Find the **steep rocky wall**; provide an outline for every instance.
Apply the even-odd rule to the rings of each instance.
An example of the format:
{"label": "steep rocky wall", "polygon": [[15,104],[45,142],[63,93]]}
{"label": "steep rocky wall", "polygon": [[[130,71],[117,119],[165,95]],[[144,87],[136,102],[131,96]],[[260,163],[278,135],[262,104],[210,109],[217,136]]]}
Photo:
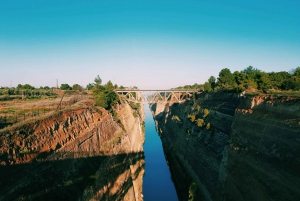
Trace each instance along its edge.
{"label": "steep rocky wall", "polygon": [[[193,197],[197,200],[300,200],[300,194],[300,139],[300,98],[278,97],[263,95],[251,97],[239,96],[235,94],[223,93],[204,93],[197,96],[196,100],[180,104],[174,103],[170,105],[163,103],[155,104],[151,106],[156,123],[158,132],[162,140],[165,153],[180,200],[186,200]],[[208,110],[209,114],[205,115]]]}
{"label": "steep rocky wall", "polygon": [[144,134],[141,128],[144,118],[143,107],[138,112],[137,118],[133,114],[133,109],[126,103],[119,105],[115,110],[115,117],[104,109],[87,106],[91,104],[79,103],[75,108],[58,112],[37,121],[32,121],[3,130],[0,134],[0,168],[2,173],[0,177],[0,200],[107,200],[142,200],[142,179],[144,172],[144,157],[143,150]]}
{"label": "steep rocky wall", "polygon": [[[224,189],[224,196],[231,199],[238,200],[236,199],[253,200],[257,198],[261,200],[300,200],[300,102],[300,98],[282,97],[275,97],[264,95],[245,99],[236,110],[235,119],[232,125],[231,140],[228,152],[226,180],[227,184]],[[234,191],[234,194],[230,194],[229,191]]]}

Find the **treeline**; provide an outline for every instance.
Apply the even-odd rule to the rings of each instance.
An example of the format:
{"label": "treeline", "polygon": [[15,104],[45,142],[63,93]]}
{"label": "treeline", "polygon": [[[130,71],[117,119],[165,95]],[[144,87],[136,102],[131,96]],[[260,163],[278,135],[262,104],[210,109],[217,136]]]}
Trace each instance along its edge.
{"label": "treeline", "polygon": [[16,90],[14,89],[21,90],[29,90],[42,89],[49,90],[47,89],[51,89],[53,88],[54,90],[54,87],[50,88],[49,86],[41,86],[38,88],[35,87],[29,84],[27,84],[21,85],[23,84],[18,84],[17,87],[0,87],[0,89],[5,89],[3,90],[8,89]]}
{"label": "treeline", "polygon": [[28,84],[23,84],[25,85],[19,84],[18,84],[16,88],[14,87],[9,88],[7,87],[1,87],[0,90],[0,99],[1,101],[17,99],[22,99],[26,97],[27,99],[38,98],[42,96],[55,97],[56,97],[56,93],[55,93],[48,87],[47,86],[45,87],[36,88]]}
{"label": "treeline", "polygon": [[[38,88],[35,87],[29,84],[23,84],[25,85],[19,84],[18,84],[16,88],[14,87],[9,87],[11,88],[5,87],[0,87],[0,89],[11,89],[16,90],[14,89],[21,90],[29,90],[42,89],[46,90],[53,89],[58,89],[55,87],[51,87],[51,88],[48,86],[41,86]],[[77,90],[81,91],[85,89],[84,88],[78,84],[73,84],[75,85],[71,86],[68,84],[64,83],[60,85],[59,89],[64,90]]]}
{"label": "treeline", "polygon": [[24,89],[7,88],[3,88],[5,89],[0,89],[0,95],[13,96],[19,95],[19,96],[23,95],[28,97],[33,96],[44,96],[42,95],[49,96],[57,96],[55,95],[57,94],[50,90],[38,89]]}
{"label": "treeline", "polygon": [[274,90],[285,90],[300,91],[300,67],[296,68],[293,73],[289,73],[285,71],[277,72],[269,72],[271,73],[264,72],[251,66],[241,71],[236,71],[232,73],[228,68],[222,69],[219,73],[219,78],[212,76],[202,85],[196,84],[192,85],[188,85],[179,88],[186,88],[201,89],[207,92],[216,91],[222,91],[241,92],[248,89],[255,89],[263,91]]}
{"label": "treeline", "polygon": [[61,90],[73,90],[77,91],[75,90],[82,91],[85,89],[83,87],[78,84],[74,84],[72,87],[68,84],[64,83],[65,84],[61,84],[60,87]]}

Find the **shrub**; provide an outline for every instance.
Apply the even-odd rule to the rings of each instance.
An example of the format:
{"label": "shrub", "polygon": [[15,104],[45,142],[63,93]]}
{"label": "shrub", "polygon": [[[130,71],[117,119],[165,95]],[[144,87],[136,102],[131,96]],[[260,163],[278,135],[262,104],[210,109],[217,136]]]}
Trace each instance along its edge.
{"label": "shrub", "polygon": [[142,124],[142,130],[144,134],[145,132],[145,121],[143,121]]}
{"label": "shrub", "polygon": [[204,120],[199,118],[196,120],[197,127],[198,126],[199,127],[203,127],[204,125]]}
{"label": "shrub", "polygon": [[193,114],[188,114],[188,118],[189,118],[191,122],[194,122],[196,118],[197,117]]}
{"label": "shrub", "polygon": [[173,121],[175,121],[175,120],[179,122],[180,121],[181,121],[179,117],[177,115],[173,115],[172,118]]}
{"label": "shrub", "polygon": [[188,201],[195,201],[196,200],[196,196],[197,186],[195,182],[193,182],[189,187],[189,196]]}
{"label": "shrub", "polygon": [[133,112],[133,116],[136,117],[140,116],[139,115],[137,111],[135,109]]}
{"label": "shrub", "polygon": [[209,130],[211,126],[210,123],[207,123],[206,125],[206,129]]}
{"label": "shrub", "polygon": [[209,114],[209,110],[205,108],[204,111],[203,119]]}
{"label": "shrub", "polygon": [[61,84],[60,89],[63,90],[71,90],[72,88],[69,84],[63,83],[65,84]]}
{"label": "shrub", "polygon": [[106,109],[110,109],[111,107],[112,106],[119,102],[119,97],[114,91],[110,90],[102,89],[104,90],[95,90],[93,93],[95,98],[95,102],[97,106],[100,106]]}
{"label": "shrub", "polygon": [[129,102],[129,104],[132,108],[133,109],[138,110],[140,108],[140,104],[139,103]]}

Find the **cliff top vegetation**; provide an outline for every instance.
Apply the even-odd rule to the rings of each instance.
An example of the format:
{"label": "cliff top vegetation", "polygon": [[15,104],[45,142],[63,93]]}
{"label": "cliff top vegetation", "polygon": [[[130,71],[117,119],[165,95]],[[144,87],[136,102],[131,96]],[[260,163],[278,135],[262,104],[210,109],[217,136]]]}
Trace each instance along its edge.
{"label": "cliff top vegetation", "polygon": [[241,71],[236,71],[232,73],[228,68],[222,69],[219,73],[219,78],[212,76],[203,84],[186,85],[178,88],[191,89],[200,89],[206,91],[204,92],[221,91],[233,92],[252,91],[268,93],[282,93],[288,91],[293,91],[295,96],[300,90],[300,66],[291,72],[282,71],[280,72],[272,72],[268,73],[260,70],[251,66]]}
{"label": "cliff top vegetation", "polygon": [[112,85],[114,84],[110,81],[109,80],[106,84],[102,85],[102,80],[98,75],[94,80],[95,83],[91,84],[92,86],[92,92],[95,98],[95,104],[108,110],[110,110],[111,109],[113,105],[117,104],[119,102],[119,98],[117,94],[114,92],[115,88],[117,88],[117,85]]}

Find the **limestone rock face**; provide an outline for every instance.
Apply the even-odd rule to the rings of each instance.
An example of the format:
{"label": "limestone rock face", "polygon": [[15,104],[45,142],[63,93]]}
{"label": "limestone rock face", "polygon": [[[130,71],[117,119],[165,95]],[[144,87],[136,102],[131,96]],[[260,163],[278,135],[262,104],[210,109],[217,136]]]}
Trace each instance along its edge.
{"label": "limestone rock face", "polygon": [[[275,97],[270,95],[246,96],[240,96],[236,94],[220,93],[205,93],[197,95],[195,102],[191,100],[181,104],[166,105],[165,103],[159,103],[151,106],[156,122],[157,130],[162,140],[165,153],[180,200],[187,200],[192,194],[199,200],[300,200],[300,112],[300,98],[294,97]],[[155,110],[164,106],[165,110],[159,113]],[[197,189],[193,188],[193,183],[197,184]]]}
{"label": "limestone rock face", "polygon": [[138,112],[137,118],[133,114],[133,110],[128,104],[124,103],[115,108],[115,117],[104,109],[82,105],[71,109],[58,112],[38,121],[29,122],[4,130],[0,135],[0,169],[2,173],[0,177],[0,200],[142,200],[142,179],[144,172],[144,156],[143,152],[144,134],[141,128],[144,118],[143,107]]}

